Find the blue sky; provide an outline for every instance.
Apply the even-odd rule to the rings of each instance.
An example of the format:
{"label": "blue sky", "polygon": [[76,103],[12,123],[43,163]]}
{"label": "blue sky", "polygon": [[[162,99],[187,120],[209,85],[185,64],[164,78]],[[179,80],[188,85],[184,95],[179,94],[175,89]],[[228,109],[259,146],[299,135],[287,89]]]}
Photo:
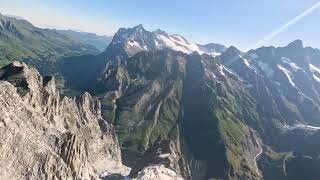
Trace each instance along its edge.
{"label": "blue sky", "polygon": [[227,45],[233,45],[243,50],[250,48],[254,48],[259,41],[259,45],[269,45],[282,46],[296,39],[302,39],[306,45],[308,45],[320,48],[320,8],[316,8],[309,14],[282,31],[269,39],[261,41],[263,39],[271,33],[320,1],[318,0],[160,0],[155,1],[147,0],[27,0],[0,0],[1,5],[0,10],[1,13],[12,14],[24,17],[36,25],[40,26],[66,28],[74,29],[110,35],[116,32],[119,27],[131,27],[142,23],[147,30],[154,30],[158,28],[166,31],[170,34],[179,34],[184,36],[191,41],[198,43],[207,43],[211,42],[220,43]]}

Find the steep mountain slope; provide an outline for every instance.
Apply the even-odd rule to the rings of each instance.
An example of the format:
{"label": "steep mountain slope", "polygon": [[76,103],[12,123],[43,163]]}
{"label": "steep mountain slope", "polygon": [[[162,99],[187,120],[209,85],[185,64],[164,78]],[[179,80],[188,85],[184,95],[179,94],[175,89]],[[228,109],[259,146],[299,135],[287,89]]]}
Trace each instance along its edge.
{"label": "steep mountain slope", "polygon": [[[181,51],[190,54],[195,51],[201,54],[205,53],[210,54],[215,56],[221,54],[226,48],[224,45],[215,44],[199,45],[188,41],[180,35],[169,35],[163,31],[159,30],[152,32],[145,30],[141,24],[135,27],[126,29],[122,28],[115,34],[110,44],[104,52],[96,56],[89,55],[85,56],[67,58],[61,63],[62,74],[66,80],[66,86],[70,88],[82,91],[85,90],[91,90],[87,88],[89,87],[93,88],[95,80],[100,79],[102,74],[106,71],[107,66],[111,66],[118,59],[126,59],[134,55],[139,52],[146,51],[150,51],[164,49],[171,49],[175,51]],[[81,74],[84,72],[88,72],[85,77]]]}
{"label": "steep mountain slope", "polygon": [[[173,170],[185,178],[198,179],[299,179],[296,171],[308,164],[317,165],[319,144],[316,140],[320,129],[319,82],[319,49],[305,48],[299,39],[282,48],[264,47],[244,53],[233,47],[227,49],[216,45],[207,45],[203,46],[190,43],[180,36],[170,36],[161,31],[149,32],[141,26],[128,29],[120,29],[107,49],[99,55],[70,59],[64,65],[64,74],[72,80],[74,87],[83,90],[89,90],[100,98],[102,105],[102,116],[116,127],[125,163],[133,167],[131,177],[136,177],[142,168],[149,164],[162,165]],[[318,176],[313,168],[303,173],[312,179]],[[79,78],[85,70],[90,76]],[[71,67],[77,67],[78,73],[71,72]]]}
{"label": "steep mountain slope", "polygon": [[263,155],[261,165],[264,179],[298,179],[303,176],[308,179],[315,179],[319,175],[311,168],[306,172],[301,173],[303,167],[312,164],[316,166],[319,153],[315,150],[319,148],[319,143],[316,139],[318,135],[319,117],[320,110],[319,101],[319,81],[317,81],[317,71],[316,62],[320,60],[314,57],[312,61],[310,51],[314,53],[320,50],[303,47],[302,41],[297,40],[282,48],[266,47],[261,48],[244,53],[230,49],[226,51],[226,55],[222,55],[219,61],[222,62],[244,82],[249,84],[249,93],[255,100],[257,104],[257,112],[259,116],[259,122],[253,125],[259,133],[265,146],[268,147]]}
{"label": "steep mountain slope", "polygon": [[37,67],[41,71],[52,71],[52,66],[54,66],[54,62],[62,58],[62,57],[89,54],[95,54],[99,53],[99,50],[93,46],[87,43],[79,38],[62,33],[53,30],[37,28],[27,21],[22,19],[18,19],[11,17],[7,17],[0,14],[0,64],[5,64],[11,61],[17,60],[21,60],[27,62],[27,63]]}
{"label": "steep mountain slope", "polygon": [[[109,90],[100,95],[105,107],[104,117],[115,125],[119,139],[129,164],[135,164],[139,166],[138,158],[159,140],[171,139],[175,142],[179,139],[185,143],[177,143],[180,158],[174,160],[172,164],[178,163],[179,174],[189,174],[193,177],[214,178],[233,178],[254,179],[260,176],[256,171],[256,165],[254,159],[255,155],[259,153],[259,139],[251,128],[245,125],[245,113],[250,110],[242,108],[241,104],[253,105],[252,100],[242,88],[241,83],[234,80],[234,76],[225,69],[221,64],[217,64],[211,56],[189,55],[169,50],[160,51],[142,52],[117,65],[113,70],[109,69],[108,74],[103,84]],[[198,171],[202,168],[215,169],[215,171]],[[232,89],[239,85],[239,89]]]}
{"label": "steep mountain slope", "polygon": [[46,77],[42,78],[36,70],[28,67],[23,63],[15,62],[0,69],[0,132],[1,136],[0,157],[0,179],[96,179],[107,175],[116,173],[125,175],[129,172],[128,168],[122,165],[121,160],[121,152],[112,126],[102,119],[100,113],[100,102],[86,93],[79,97],[71,99],[66,97],[61,100],[55,86],[55,82],[53,77]]}

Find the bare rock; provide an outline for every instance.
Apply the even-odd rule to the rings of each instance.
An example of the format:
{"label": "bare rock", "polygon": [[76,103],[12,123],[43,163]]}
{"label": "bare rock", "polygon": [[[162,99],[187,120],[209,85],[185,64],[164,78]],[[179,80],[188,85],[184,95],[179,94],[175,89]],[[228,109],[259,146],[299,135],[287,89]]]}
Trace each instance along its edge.
{"label": "bare rock", "polygon": [[154,166],[149,166],[143,169],[138,175],[137,180],[152,180],[156,179],[161,180],[183,180],[183,178],[175,173],[173,170],[169,169],[162,165],[152,165]]}
{"label": "bare rock", "polygon": [[118,141],[112,126],[101,117],[101,113],[100,102],[86,93],[80,97],[72,98],[64,97],[61,101],[53,77],[41,77],[37,70],[28,67],[23,63],[15,62],[0,69],[0,134],[2,138],[0,140],[0,179],[97,179],[106,174],[110,174],[117,173],[127,175],[130,169],[122,165],[121,158],[121,152],[119,146]]}

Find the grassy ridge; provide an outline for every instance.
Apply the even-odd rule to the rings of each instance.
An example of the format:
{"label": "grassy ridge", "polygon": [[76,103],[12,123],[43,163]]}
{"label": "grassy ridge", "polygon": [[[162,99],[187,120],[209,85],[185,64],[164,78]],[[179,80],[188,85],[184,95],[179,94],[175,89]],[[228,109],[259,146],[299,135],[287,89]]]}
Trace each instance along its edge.
{"label": "grassy ridge", "polygon": [[7,64],[11,61],[17,60],[26,62],[38,68],[42,71],[47,70],[42,68],[47,66],[42,64],[50,64],[47,68],[49,71],[54,62],[58,61],[64,57],[81,55],[88,54],[95,54],[100,53],[98,49],[92,45],[90,45],[83,40],[74,37],[54,30],[37,28],[27,21],[4,16],[0,14],[0,66]]}

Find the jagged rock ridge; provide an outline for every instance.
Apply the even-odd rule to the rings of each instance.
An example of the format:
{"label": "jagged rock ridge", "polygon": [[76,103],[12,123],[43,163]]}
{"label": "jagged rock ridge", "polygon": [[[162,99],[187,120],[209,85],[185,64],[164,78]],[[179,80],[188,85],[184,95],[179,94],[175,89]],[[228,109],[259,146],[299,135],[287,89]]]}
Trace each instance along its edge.
{"label": "jagged rock ridge", "polygon": [[122,165],[121,158],[121,153],[115,133],[111,125],[101,118],[101,110],[99,101],[86,93],[79,97],[75,98],[66,98],[60,99],[59,94],[55,86],[55,81],[53,77],[48,77],[42,78],[36,70],[32,68],[28,68],[24,63],[15,62],[0,69],[0,132],[1,136],[0,145],[0,179],[96,179],[103,176],[116,173],[125,175],[129,172],[128,168]]}

